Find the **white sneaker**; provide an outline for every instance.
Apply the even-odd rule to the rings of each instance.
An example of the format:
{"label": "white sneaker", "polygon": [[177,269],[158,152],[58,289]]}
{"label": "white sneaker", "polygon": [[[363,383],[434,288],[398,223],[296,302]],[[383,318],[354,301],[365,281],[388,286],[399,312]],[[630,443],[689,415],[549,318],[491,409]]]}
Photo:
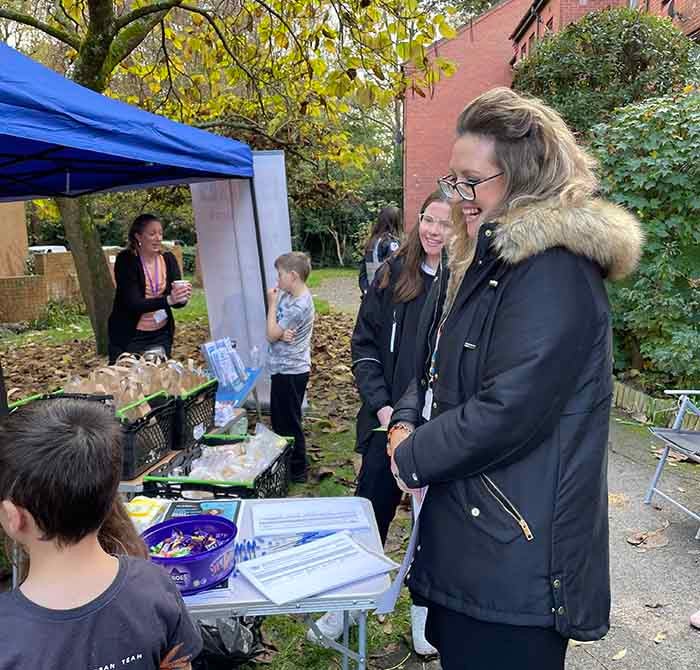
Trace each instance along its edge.
{"label": "white sneaker", "polygon": [[426,607],[422,607],[411,605],[410,613],[413,644],[416,654],[423,656],[437,655],[438,650],[428,642],[425,636],[425,630],[428,611]]}
{"label": "white sneaker", "polygon": [[[323,635],[336,641],[343,635],[343,612],[337,612],[327,612],[315,622],[318,628]],[[309,629],[306,634],[306,638],[310,642],[318,644],[323,644],[323,638],[319,638],[313,630]],[[357,625],[358,619],[355,613],[351,611],[349,616],[350,626]]]}

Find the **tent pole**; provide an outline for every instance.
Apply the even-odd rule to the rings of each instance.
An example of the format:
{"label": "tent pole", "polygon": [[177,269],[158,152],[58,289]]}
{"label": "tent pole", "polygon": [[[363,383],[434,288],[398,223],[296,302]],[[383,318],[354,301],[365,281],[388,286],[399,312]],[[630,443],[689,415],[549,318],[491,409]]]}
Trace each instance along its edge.
{"label": "tent pole", "polygon": [[0,417],[7,415],[9,412],[7,398],[6,389],[4,380],[4,376],[1,363],[0,364]]}
{"label": "tent pole", "polygon": [[260,267],[261,282],[263,294],[263,303],[267,314],[267,300],[267,287],[265,265],[264,259],[260,226],[256,194],[254,183],[254,179],[250,177],[249,181],[251,193],[256,240]]}

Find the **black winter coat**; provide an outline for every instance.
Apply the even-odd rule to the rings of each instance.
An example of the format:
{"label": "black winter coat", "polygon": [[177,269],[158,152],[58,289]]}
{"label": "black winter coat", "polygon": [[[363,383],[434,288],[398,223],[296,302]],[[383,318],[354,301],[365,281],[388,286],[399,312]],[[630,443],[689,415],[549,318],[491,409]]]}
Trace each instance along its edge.
{"label": "black winter coat", "polygon": [[421,418],[429,382],[429,369],[448,279],[443,274],[426,302],[418,332],[416,381],[395,408],[392,423],[403,419],[420,425],[395,452],[401,478],[410,486],[430,486],[420,517],[419,545],[407,580],[414,597],[490,622],[555,628],[565,638],[597,640],[608,632],[610,600],[608,533],[607,446],[612,385],[611,321],[603,275],[618,279],[632,271],[639,257],[642,238],[637,221],[620,208],[595,200],[573,210],[547,203],[522,208],[500,223],[482,225],[476,245],[463,238],[455,244],[462,258],[471,258],[441,331],[432,386],[431,419],[425,423]]}
{"label": "black winter coat", "polygon": [[[130,250],[126,248],[118,254],[115,262],[114,271],[116,287],[113,309],[108,321],[108,335],[111,348],[124,351],[136,333],[136,327],[141,316],[146,313],[164,309],[168,315],[168,321],[166,325],[171,341],[174,335],[174,320],[171,307],[167,302],[167,297],[171,292],[172,282],[181,279],[181,273],[175,256],[170,252],[163,252],[167,276],[165,292],[160,298],[145,299],[145,275],[139,257]],[[173,308],[182,308],[185,304],[177,304]]]}
{"label": "black winter coat", "polygon": [[[373,430],[379,426],[377,411],[385,406],[393,406],[402,396],[415,375],[415,357],[416,331],[421,311],[434,278],[421,271],[425,291],[408,303],[393,302],[393,293],[403,265],[402,259],[392,258],[378,271],[378,281],[373,283],[362,301],[351,340],[352,368],[362,402],[356,425],[357,435],[356,450],[362,454],[366,450]],[[386,288],[379,288],[380,279],[389,272],[389,282]]]}

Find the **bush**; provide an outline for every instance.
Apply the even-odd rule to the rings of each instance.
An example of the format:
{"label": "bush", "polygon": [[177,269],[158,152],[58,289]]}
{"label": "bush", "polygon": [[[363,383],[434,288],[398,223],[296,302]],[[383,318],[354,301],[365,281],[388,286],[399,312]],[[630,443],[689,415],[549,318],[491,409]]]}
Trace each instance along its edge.
{"label": "bush", "polygon": [[633,9],[619,8],[589,13],[582,19],[540,42],[533,54],[516,65],[513,83],[515,89],[539,97],[559,111],[575,131],[586,132],[594,125],[608,120],[615,108],[679,91],[688,81],[698,79],[698,47],[673,26],[670,19],[656,17]]}
{"label": "bush", "polygon": [[183,260],[183,269],[185,275],[194,275],[196,271],[196,246],[186,246],[182,248]]}
{"label": "bush", "polygon": [[617,344],[627,364],[638,369],[651,369],[670,377],[680,386],[700,383],[700,219],[700,172],[696,150],[700,144],[700,92],[689,86],[684,93],[655,99],[619,110],[611,123],[592,128],[591,147],[600,162],[603,195],[636,213],[643,225],[647,238],[639,270],[629,281],[611,289]]}
{"label": "bush", "polygon": [[80,322],[87,312],[85,306],[82,302],[63,300],[51,301],[47,304],[39,318],[30,323],[30,328],[37,330],[43,330],[55,328],[63,328]]}

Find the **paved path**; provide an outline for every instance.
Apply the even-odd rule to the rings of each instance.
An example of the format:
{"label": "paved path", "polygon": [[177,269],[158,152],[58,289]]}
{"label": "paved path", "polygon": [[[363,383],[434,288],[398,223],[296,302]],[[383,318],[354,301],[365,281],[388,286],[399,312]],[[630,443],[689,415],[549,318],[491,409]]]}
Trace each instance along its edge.
{"label": "paved path", "polygon": [[323,281],[320,285],[312,290],[312,295],[326,301],[335,309],[356,316],[358,311],[361,297],[359,288],[357,278],[353,277],[339,277]]}

